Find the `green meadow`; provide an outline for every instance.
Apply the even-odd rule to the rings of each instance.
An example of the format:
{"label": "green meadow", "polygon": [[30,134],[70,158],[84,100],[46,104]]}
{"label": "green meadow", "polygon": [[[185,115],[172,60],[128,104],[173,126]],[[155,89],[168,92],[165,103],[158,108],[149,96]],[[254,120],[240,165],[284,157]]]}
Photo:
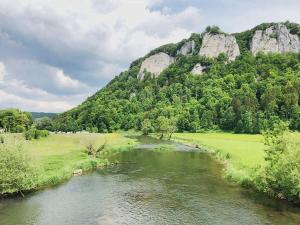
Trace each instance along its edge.
{"label": "green meadow", "polygon": [[[255,170],[257,168],[265,163],[265,151],[264,139],[262,135],[258,134],[239,134],[220,132],[210,132],[208,133],[175,133],[173,136],[173,140],[179,142],[191,145],[196,146],[214,154],[216,157],[224,162],[226,167],[225,170],[225,176],[232,180],[242,184],[247,184],[251,183],[251,177]],[[293,133],[292,136],[297,145],[300,146],[300,133]]]}
{"label": "green meadow", "polygon": [[[96,167],[104,166],[108,164],[107,156],[118,152],[127,150],[132,148],[135,143],[135,141],[124,136],[125,135],[121,133],[99,134],[82,133],[78,134],[52,134],[46,138],[43,138],[29,141],[25,140],[22,134],[6,134],[5,139],[7,142],[20,144],[22,148],[27,154],[31,165],[33,165],[38,178],[35,184],[35,188],[39,188],[58,184],[70,178],[75,170],[82,169],[82,171],[87,171]],[[105,147],[101,153],[100,156],[94,159],[86,153],[86,144],[92,144],[96,147],[104,145]]]}

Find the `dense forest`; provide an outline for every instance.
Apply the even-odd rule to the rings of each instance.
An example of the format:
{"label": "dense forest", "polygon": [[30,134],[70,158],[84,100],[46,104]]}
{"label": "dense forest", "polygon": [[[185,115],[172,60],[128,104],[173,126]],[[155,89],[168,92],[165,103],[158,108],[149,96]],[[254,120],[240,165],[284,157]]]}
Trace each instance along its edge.
{"label": "dense forest", "polygon": [[[184,40],[176,44],[169,44],[158,48],[152,51],[144,57],[133,62],[128,70],[116,77],[106,86],[77,107],[59,115],[53,120],[52,130],[71,131],[85,130],[93,132],[111,132],[117,130],[138,129],[147,132],[162,130],[161,124],[165,124],[169,128],[179,132],[201,132],[207,130],[226,130],[241,133],[258,133],[269,128],[280,121],[287,121],[291,130],[300,130],[300,109],[299,104],[300,82],[300,53],[277,54],[273,53],[267,54],[259,53],[254,56],[249,49],[249,41],[256,30],[269,27],[274,24],[262,24],[250,30],[240,33],[233,34],[239,46],[241,53],[234,61],[230,61],[224,53],[215,58],[208,58],[197,54],[204,34],[208,32],[215,33],[222,33],[218,27],[209,27],[201,34],[192,34],[188,40]],[[143,80],[138,79],[138,75],[142,62],[145,58],[159,52],[163,52],[175,57],[175,61],[158,76],[154,78],[148,73]],[[181,46],[189,40],[194,40],[196,51],[190,55],[177,54]],[[287,22],[284,24],[289,28],[291,33],[300,35],[299,25]],[[199,62],[204,68],[204,72],[200,75],[191,74],[191,70]]]}

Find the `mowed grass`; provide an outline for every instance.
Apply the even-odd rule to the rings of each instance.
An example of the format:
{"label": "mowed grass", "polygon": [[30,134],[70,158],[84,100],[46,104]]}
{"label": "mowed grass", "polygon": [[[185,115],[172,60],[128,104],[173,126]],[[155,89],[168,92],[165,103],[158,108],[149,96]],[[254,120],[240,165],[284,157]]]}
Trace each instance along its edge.
{"label": "mowed grass", "polygon": [[33,166],[35,167],[38,174],[38,180],[36,186],[39,187],[55,185],[71,177],[74,170],[79,169],[87,170],[92,169],[95,165],[90,156],[86,153],[85,148],[87,143],[93,143],[97,148],[105,143],[105,148],[102,153],[101,156],[97,161],[98,166],[104,165],[108,163],[106,158],[107,154],[113,154],[113,153],[131,148],[135,144],[134,140],[126,137],[121,133],[100,134],[80,133],[78,134],[52,134],[46,138],[42,138],[37,140],[25,141],[23,135],[19,134],[8,134],[5,138],[10,140],[15,139],[22,142],[23,150],[27,152],[31,160]]}
{"label": "mowed grass", "polygon": [[264,152],[265,146],[263,143],[263,136],[261,135],[240,134],[226,133],[176,133],[173,137],[178,141],[186,143],[190,143],[211,151],[215,152],[219,152],[223,157],[228,159],[236,168],[245,169],[253,168],[264,163]]}

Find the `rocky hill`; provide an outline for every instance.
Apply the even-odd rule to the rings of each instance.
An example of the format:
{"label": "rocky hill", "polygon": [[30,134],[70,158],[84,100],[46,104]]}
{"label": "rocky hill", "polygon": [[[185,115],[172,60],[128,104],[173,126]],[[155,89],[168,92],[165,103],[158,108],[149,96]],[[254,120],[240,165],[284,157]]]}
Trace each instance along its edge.
{"label": "rocky hill", "polygon": [[55,120],[57,130],[78,130],[111,131],[119,129],[141,129],[145,120],[150,121],[151,129],[156,129],[158,116],[168,119],[174,119],[178,131],[196,131],[204,129],[218,129],[233,130],[237,132],[256,133],[271,126],[278,120],[288,120],[292,129],[300,129],[299,91],[300,87],[299,75],[300,65],[299,57],[300,45],[300,26],[295,23],[286,22],[284,23],[264,23],[244,32],[232,34],[223,33],[217,26],[209,27],[201,34],[194,34],[178,43],[165,45],[155,49],[145,56],[133,62],[128,70],[123,72],[115,78],[104,88],[77,107],[58,116]]}

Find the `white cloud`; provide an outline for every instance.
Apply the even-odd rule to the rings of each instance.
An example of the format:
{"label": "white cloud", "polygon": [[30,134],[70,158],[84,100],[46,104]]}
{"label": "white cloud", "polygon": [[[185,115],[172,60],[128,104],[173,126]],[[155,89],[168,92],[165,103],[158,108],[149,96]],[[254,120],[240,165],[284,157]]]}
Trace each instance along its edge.
{"label": "white cloud", "polygon": [[[131,61],[144,55],[154,48],[167,43],[176,42],[188,37],[193,32],[200,32],[208,25],[214,24],[219,25],[227,32],[234,32],[250,28],[259,23],[267,21],[292,20],[299,23],[300,17],[298,11],[300,4],[297,0],[288,0],[284,2],[278,0],[254,1],[220,0],[211,1],[205,0],[190,0],[184,1],[178,0],[52,0],[0,0],[0,63],[0,81],[5,79],[6,86],[0,86],[0,90],[22,100],[19,107],[29,109],[40,108],[41,102],[49,101],[49,106],[43,105],[45,111],[53,110],[55,103],[61,106],[56,109],[64,110],[82,101],[89,95],[104,85],[115,76],[128,67]],[[7,100],[5,104],[1,99],[0,108],[10,104]]]}
{"label": "white cloud", "polygon": [[0,62],[0,82],[3,81],[3,80],[6,75],[6,68],[4,63],[2,62]]}
{"label": "white cloud", "polygon": [[55,74],[55,80],[58,85],[59,86],[63,88],[80,88],[80,82],[77,80],[72,79],[70,76],[63,74],[65,73],[61,70],[58,70]]}
{"label": "white cloud", "polygon": [[22,108],[23,110],[32,111],[36,111],[40,112],[41,111],[54,112],[58,112],[66,110],[71,108],[73,105],[69,104],[68,102],[56,100],[57,101],[51,101],[33,100],[19,96],[14,95],[0,90],[0,99],[1,99],[0,103],[0,107],[5,108]]}

